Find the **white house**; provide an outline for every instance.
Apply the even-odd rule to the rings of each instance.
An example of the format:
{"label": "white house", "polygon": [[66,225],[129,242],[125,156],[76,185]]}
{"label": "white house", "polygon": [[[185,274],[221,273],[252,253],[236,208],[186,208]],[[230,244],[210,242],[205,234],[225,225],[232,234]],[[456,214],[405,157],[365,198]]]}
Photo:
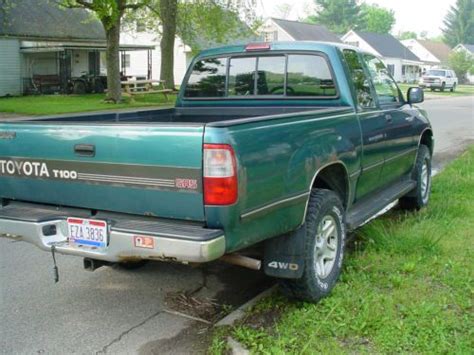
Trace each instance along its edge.
{"label": "white house", "polygon": [[[254,35],[246,25],[242,23],[241,25],[242,29],[237,36],[233,36],[225,39],[223,43],[217,43],[211,40],[206,39],[205,35],[197,35],[197,39],[196,48],[192,48],[187,44],[178,36],[176,36],[174,48],[174,78],[176,86],[181,84],[187,69],[194,56],[196,51],[203,49],[231,44],[242,44],[258,40],[257,36]],[[155,49],[151,51],[152,79],[160,79],[161,54],[160,45],[160,36],[155,32],[151,32],[144,30],[140,30],[140,26],[137,25],[135,29],[124,29],[121,34],[121,44],[126,47],[130,45],[151,46]],[[146,72],[147,54],[143,52],[135,51],[137,52],[130,52],[127,57],[127,65],[124,72],[126,76],[140,77],[144,76]]]}
{"label": "white house", "polygon": [[[121,44],[125,46],[129,45],[150,46],[154,48],[151,52],[151,56],[149,59],[151,66],[151,79],[160,80],[161,55],[160,44],[160,39],[157,34],[143,31],[122,31],[120,40]],[[184,44],[180,38],[176,37],[174,49],[174,74],[175,84],[180,84],[186,72],[188,66],[193,57],[192,51],[190,47]],[[148,64],[148,54],[140,51],[136,51],[127,53],[125,59],[126,64],[122,71],[124,75],[137,78],[142,78],[147,77]]]}
{"label": "white house", "polygon": [[275,41],[301,41],[305,40],[310,41],[317,41],[341,43],[341,41],[338,36],[329,31],[325,26],[308,23],[272,18],[268,18],[264,23],[260,31],[264,41],[268,42]]}
{"label": "white house", "polygon": [[[71,80],[85,75],[100,76],[106,75],[106,66],[105,55],[106,45],[105,34],[101,23],[91,18],[90,13],[83,9],[62,9],[49,0],[15,0],[15,5],[5,11],[0,11],[0,96],[15,95],[34,93],[63,93],[69,91]],[[144,53],[145,57],[155,47],[130,45],[120,47],[122,68],[126,66],[126,57],[138,50]],[[146,72],[145,77],[150,76],[152,72]]]}
{"label": "white house", "polygon": [[[59,8],[56,2],[49,0],[15,0],[15,5],[5,11],[0,11],[0,96],[17,95],[35,93],[68,93],[73,82],[82,76],[103,77],[107,75],[105,54],[106,46],[105,34],[102,24],[87,11],[79,8],[69,9]],[[120,50],[120,64],[122,75],[137,79],[160,79],[160,40],[156,34],[139,31],[128,31],[121,33]],[[181,83],[192,56],[191,48],[187,46],[177,36],[174,51],[174,71],[176,84]],[[249,35],[249,29],[246,27],[239,31],[242,37],[225,39],[226,44],[236,44],[257,40],[256,36]],[[205,40],[206,36],[199,36],[201,48],[206,48],[217,44]]]}
{"label": "white house", "polygon": [[[474,44],[459,44],[452,50],[455,51],[463,51],[470,55],[470,56],[474,58]],[[466,78],[467,80],[470,84],[474,84],[474,74],[467,73]]]}
{"label": "white house", "polygon": [[430,69],[434,67],[440,67],[448,65],[448,61],[451,50],[449,46],[442,42],[437,42],[428,40],[414,39],[408,39],[399,41],[420,59],[423,63],[423,69]]}
{"label": "white house", "polygon": [[342,37],[342,41],[346,43],[360,48],[378,57],[384,62],[394,79],[399,82],[417,82],[420,74],[423,63],[418,57],[402,44],[396,38],[389,34],[382,34],[356,31],[351,30]]}

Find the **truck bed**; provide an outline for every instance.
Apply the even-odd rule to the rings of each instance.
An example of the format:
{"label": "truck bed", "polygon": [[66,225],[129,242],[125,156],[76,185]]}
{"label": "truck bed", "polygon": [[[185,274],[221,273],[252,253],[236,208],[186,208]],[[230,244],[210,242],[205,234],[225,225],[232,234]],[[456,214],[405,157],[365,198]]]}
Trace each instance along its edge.
{"label": "truck bed", "polygon": [[[339,109],[334,107],[310,106],[268,106],[266,107],[189,107],[181,107],[165,109],[153,109],[114,113],[92,113],[69,115],[57,115],[44,117],[20,119],[15,119],[15,122],[68,123],[82,123],[86,122],[93,123],[111,124],[122,123],[132,124],[153,123],[208,123],[222,121],[229,121],[249,118],[264,117],[310,111],[318,111],[322,110],[332,112]],[[348,109],[348,107],[342,107],[342,109]]]}

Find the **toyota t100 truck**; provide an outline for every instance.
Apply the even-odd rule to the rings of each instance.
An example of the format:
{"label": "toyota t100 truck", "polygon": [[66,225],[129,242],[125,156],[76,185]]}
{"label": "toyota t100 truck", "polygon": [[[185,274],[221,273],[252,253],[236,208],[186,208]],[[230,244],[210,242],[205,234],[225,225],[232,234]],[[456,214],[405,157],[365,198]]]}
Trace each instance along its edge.
{"label": "toyota t100 truck", "polygon": [[139,265],[144,259],[189,263],[204,263],[219,259],[263,270],[267,274],[280,279],[285,289],[295,297],[315,302],[331,291],[341,271],[346,234],[379,213],[385,206],[398,199],[402,208],[416,210],[428,204],[431,182],[431,159],[433,151],[433,132],[425,112],[413,105],[423,100],[422,88],[410,88],[405,98],[379,58],[348,45],[311,42],[276,42],[222,47],[203,51],[192,62],[182,83],[175,108],[116,113],[85,114],[0,121],[0,233],[7,237],[31,243],[46,251],[83,257],[85,267],[92,270],[104,264]]}

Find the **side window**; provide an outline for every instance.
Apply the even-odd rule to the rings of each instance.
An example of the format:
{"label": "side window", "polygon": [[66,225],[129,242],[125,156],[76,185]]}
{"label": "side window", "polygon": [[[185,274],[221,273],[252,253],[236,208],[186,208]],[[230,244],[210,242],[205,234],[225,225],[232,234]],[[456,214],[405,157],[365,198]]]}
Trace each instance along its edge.
{"label": "side window", "polygon": [[226,58],[213,58],[199,61],[194,66],[186,87],[184,95],[186,97],[223,97],[225,94],[226,68]]}
{"label": "side window", "polygon": [[350,73],[356,94],[357,102],[358,106],[363,109],[371,108],[375,108],[375,101],[371,91],[370,84],[370,80],[367,76],[362,64],[360,58],[356,52],[352,50],[344,50],[343,53],[346,62],[349,68]]}
{"label": "side window", "polygon": [[298,96],[336,96],[337,94],[335,84],[328,65],[326,61],[323,57],[315,55],[303,55],[295,54],[288,56],[287,83],[287,96],[293,97]]}
{"label": "side window", "polygon": [[280,57],[272,56],[263,56],[258,58],[258,66],[257,91],[257,95],[284,95],[285,68],[286,60],[284,56],[278,56]]}
{"label": "side window", "polygon": [[365,54],[364,58],[370,73],[378,99],[380,104],[391,104],[400,102],[400,98],[399,94],[398,87],[395,82],[391,77],[388,72],[384,64],[377,58],[371,55]]}
{"label": "side window", "polygon": [[230,63],[229,73],[228,96],[249,96],[255,94],[255,79],[256,61],[256,57],[248,57],[246,58],[243,57],[239,58],[231,58]]}

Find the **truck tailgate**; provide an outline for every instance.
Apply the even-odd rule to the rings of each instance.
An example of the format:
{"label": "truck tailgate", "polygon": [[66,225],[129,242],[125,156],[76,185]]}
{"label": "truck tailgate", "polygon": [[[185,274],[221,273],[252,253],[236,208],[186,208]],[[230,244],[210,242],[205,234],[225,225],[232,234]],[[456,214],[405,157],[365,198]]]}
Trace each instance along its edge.
{"label": "truck tailgate", "polygon": [[20,122],[22,123],[0,123],[0,197],[10,199],[84,208],[199,221],[204,220],[204,212],[202,190],[202,149],[204,124],[162,124],[158,125],[108,124],[61,124]]}

